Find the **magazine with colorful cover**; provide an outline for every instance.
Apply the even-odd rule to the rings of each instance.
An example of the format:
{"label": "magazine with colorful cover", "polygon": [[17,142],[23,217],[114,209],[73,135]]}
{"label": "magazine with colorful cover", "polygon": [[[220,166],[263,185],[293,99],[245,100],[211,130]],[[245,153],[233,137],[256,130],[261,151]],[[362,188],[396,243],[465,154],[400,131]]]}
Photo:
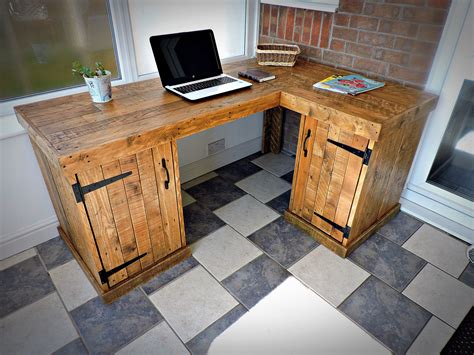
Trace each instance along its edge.
{"label": "magazine with colorful cover", "polygon": [[368,91],[376,89],[385,85],[385,83],[372,80],[364,77],[360,75],[352,74],[354,75],[338,76],[332,76],[325,79],[313,85],[314,87],[335,92],[346,94],[355,95]]}

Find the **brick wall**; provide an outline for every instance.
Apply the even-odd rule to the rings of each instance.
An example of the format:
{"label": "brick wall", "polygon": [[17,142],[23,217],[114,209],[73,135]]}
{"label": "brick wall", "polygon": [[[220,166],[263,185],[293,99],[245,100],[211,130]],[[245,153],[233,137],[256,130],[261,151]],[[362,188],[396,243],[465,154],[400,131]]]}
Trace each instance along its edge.
{"label": "brick wall", "polygon": [[369,76],[397,82],[414,87],[423,87],[426,82],[449,9],[450,0],[340,0],[339,10],[336,14],[264,4],[261,5],[260,42],[296,43],[302,50],[301,56],[309,60],[347,69]]}

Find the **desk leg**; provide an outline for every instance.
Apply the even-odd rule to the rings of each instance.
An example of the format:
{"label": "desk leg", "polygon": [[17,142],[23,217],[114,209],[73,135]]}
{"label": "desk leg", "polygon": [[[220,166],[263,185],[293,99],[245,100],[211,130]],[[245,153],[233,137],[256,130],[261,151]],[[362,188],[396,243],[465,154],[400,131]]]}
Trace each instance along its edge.
{"label": "desk leg", "polygon": [[263,126],[262,149],[262,153],[266,153],[271,151],[272,153],[276,154],[280,153],[282,145],[283,119],[283,110],[281,107],[277,107],[265,111],[264,116]]}

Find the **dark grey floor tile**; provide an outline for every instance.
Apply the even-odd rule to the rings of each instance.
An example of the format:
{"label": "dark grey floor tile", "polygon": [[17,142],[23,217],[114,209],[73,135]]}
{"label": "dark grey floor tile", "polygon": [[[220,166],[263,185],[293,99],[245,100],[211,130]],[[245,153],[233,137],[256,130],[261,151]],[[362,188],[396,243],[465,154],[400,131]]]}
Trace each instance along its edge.
{"label": "dark grey floor tile", "polygon": [[277,263],[266,255],[261,255],[222,281],[225,287],[236,296],[241,303],[249,309],[255,305],[260,300],[285,280],[289,275],[288,271],[284,269]]}
{"label": "dark grey floor tile", "polygon": [[339,309],[366,330],[390,348],[395,353],[405,353],[416,337],[426,324],[431,316],[430,313],[403,295],[373,276],[371,276],[347,299],[339,307]]}
{"label": "dark grey floor tile", "polygon": [[88,354],[88,352],[80,338],[77,339],[67,344],[58,350],[53,353],[53,355],[84,355]]}
{"label": "dark grey floor tile", "polygon": [[100,297],[95,298],[82,305],[70,312],[70,313],[80,332],[85,343],[92,353],[111,353],[119,349],[129,342],[133,339],[144,333],[154,325],[163,320],[162,316],[140,289],[134,289],[119,299],[110,304],[104,304]]}
{"label": "dark grey floor tile", "polygon": [[38,256],[33,257],[16,264],[0,272],[0,283],[1,287],[0,298],[0,317],[4,317],[9,314],[40,299],[54,291],[55,289],[49,275],[41,263]]}
{"label": "dark grey floor tile", "polygon": [[394,288],[401,292],[411,281],[426,264],[427,262],[396,244],[376,233],[351,253],[349,257],[354,262]]}
{"label": "dark grey floor tile", "polygon": [[74,258],[72,254],[64,242],[59,236],[41,244],[37,246],[37,249],[48,270],[64,264]]}
{"label": "dark grey floor tile", "polygon": [[294,174],[294,171],[292,171],[280,177],[290,183],[292,183]]}
{"label": "dark grey floor tile", "polygon": [[396,216],[385,225],[377,231],[383,236],[400,245],[402,245],[405,241],[409,239],[411,235],[421,227],[423,223],[416,219],[400,211]]}
{"label": "dark grey floor tile", "polygon": [[196,202],[183,208],[186,239],[188,244],[190,244],[205,236],[226,224],[220,219],[209,209],[198,202]]}
{"label": "dark grey floor tile", "polygon": [[143,285],[142,286],[143,290],[149,295],[170,282],[196,266],[199,265],[198,261],[192,256],[169,269],[161,273]]}
{"label": "dark grey floor tile", "polygon": [[319,245],[316,241],[304,232],[284,220],[285,219],[281,217],[251,235],[248,238],[256,244],[270,256],[284,267],[287,268]]}
{"label": "dark grey floor tile", "polygon": [[245,195],[245,192],[240,189],[232,183],[219,176],[218,176],[186,190],[192,197],[211,210],[214,210],[227,204]]}
{"label": "dark grey floor tile", "polygon": [[472,263],[470,262],[467,266],[466,268],[460,276],[459,279],[461,281],[467,285],[473,288],[474,288],[474,263]]}
{"label": "dark grey floor tile", "polygon": [[245,314],[246,310],[242,305],[238,305],[203,331],[196,336],[186,344],[189,349],[193,355],[203,355],[207,354],[209,347],[214,339],[235,322],[244,314]]}
{"label": "dark grey floor tile", "polygon": [[288,191],[275,198],[267,203],[267,205],[277,211],[278,213],[283,214],[288,208],[291,195],[291,190]]}
{"label": "dark grey floor tile", "polygon": [[220,176],[229,181],[233,183],[237,182],[261,170],[262,169],[249,161],[255,159],[261,154],[258,153],[242,159],[218,169],[215,172]]}

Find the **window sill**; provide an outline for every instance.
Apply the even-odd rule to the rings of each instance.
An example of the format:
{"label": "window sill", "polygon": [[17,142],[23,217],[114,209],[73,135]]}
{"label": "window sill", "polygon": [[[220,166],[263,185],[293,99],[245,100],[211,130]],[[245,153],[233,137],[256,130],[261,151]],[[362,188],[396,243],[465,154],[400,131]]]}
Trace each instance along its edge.
{"label": "window sill", "polygon": [[339,0],[314,1],[308,0],[261,0],[261,3],[266,4],[276,5],[283,6],[313,10],[325,12],[336,12],[339,4]]}

